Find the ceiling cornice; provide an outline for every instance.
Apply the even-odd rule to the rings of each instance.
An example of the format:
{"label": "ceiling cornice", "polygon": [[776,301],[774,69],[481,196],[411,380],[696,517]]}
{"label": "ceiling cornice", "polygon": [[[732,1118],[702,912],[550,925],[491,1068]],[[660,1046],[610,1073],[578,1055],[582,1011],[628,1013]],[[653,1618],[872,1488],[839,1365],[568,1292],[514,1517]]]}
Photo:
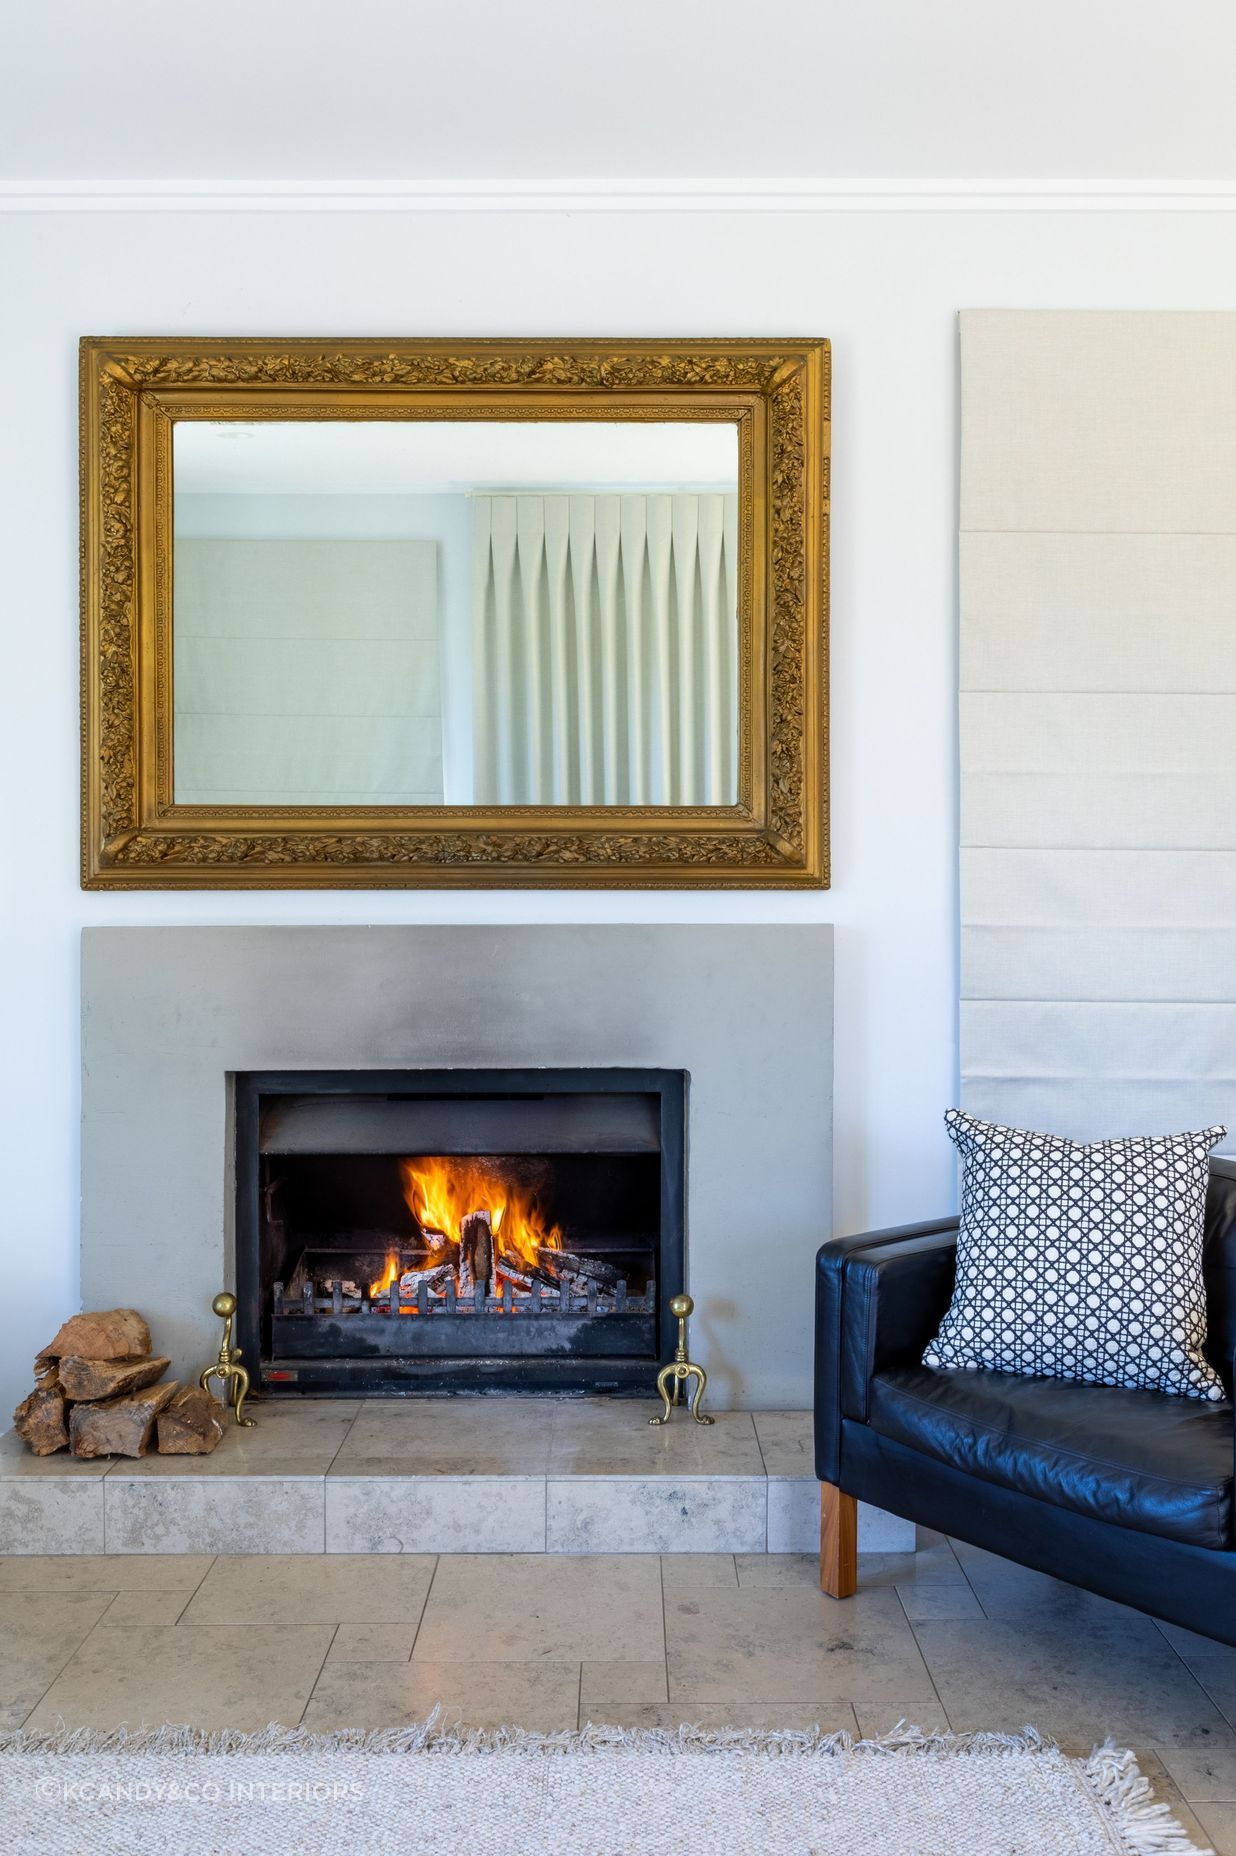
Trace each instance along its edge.
{"label": "ceiling cornice", "polygon": [[0,212],[750,212],[1228,212],[1236,210],[1236,181],[997,180],[501,180],[478,179],[447,181],[39,181],[0,180]]}

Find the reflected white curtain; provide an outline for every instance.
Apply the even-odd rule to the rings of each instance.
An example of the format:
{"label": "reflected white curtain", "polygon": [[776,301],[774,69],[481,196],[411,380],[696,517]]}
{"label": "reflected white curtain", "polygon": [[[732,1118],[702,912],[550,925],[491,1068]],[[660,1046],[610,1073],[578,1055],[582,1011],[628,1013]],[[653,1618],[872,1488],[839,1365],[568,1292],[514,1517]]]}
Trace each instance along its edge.
{"label": "reflected white curtain", "polygon": [[690,805],[735,803],[737,795],[737,496],[720,493],[480,495],[474,499],[474,597],[476,804]]}

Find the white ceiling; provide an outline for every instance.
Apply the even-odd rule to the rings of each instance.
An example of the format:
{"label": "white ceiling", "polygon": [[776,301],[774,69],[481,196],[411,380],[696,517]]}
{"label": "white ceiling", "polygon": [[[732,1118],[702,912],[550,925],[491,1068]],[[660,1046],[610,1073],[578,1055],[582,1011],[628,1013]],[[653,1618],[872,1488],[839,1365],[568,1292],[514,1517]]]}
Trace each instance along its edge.
{"label": "white ceiling", "polygon": [[373,422],[224,423],[188,421],[175,426],[173,460],[177,493],[356,494],[420,494],[489,488],[550,487],[737,487],[737,429],[730,424],[580,422],[572,425],[473,421],[381,424]]}
{"label": "white ceiling", "polygon": [[296,182],[477,179],[1062,178],[1228,180],[1236,176],[1236,4],[1222,0],[772,0],[376,0],[179,0],[20,0],[5,9],[0,42],[0,187],[33,182]]}

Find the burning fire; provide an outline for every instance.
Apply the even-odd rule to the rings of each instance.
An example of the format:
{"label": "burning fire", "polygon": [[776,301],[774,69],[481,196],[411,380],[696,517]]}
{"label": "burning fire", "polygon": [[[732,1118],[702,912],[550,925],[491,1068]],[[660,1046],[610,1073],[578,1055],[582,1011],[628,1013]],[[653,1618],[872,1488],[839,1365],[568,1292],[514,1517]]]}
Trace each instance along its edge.
{"label": "burning fire", "polygon": [[[561,1228],[546,1220],[539,1207],[535,1188],[513,1181],[483,1157],[429,1157],[400,1160],[405,1202],[432,1251],[442,1251],[461,1242],[463,1220],[473,1212],[488,1212],[496,1253],[516,1265],[540,1263],[539,1249],[562,1249]],[[390,1252],[383,1273],[370,1286],[371,1298],[384,1294],[400,1276],[399,1254]]]}
{"label": "burning fire", "polygon": [[539,1248],[561,1249],[561,1230],[546,1221],[538,1206],[535,1190],[513,1182],[481,1157],[429,1157],[400,1161],[406,1203],[424,1234],[458,1244],[463,1220],[469,1213],[487,1210],[499,1249],[516,1261],[536,1262]]}

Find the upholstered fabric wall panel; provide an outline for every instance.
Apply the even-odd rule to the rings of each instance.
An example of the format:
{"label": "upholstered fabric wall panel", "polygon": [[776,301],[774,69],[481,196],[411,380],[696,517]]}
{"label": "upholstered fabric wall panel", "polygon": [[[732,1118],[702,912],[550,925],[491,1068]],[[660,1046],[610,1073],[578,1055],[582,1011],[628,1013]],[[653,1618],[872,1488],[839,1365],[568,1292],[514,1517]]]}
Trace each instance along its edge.
{"label": "upholstered fabric wall panel", "polygon": [[963,1104],[978,1115],[1090,1139],[1236,1121],[1236,314],[971,312],[962,317],[961,754],[961,1059]]}
{"label": "upholstered fabric wall panel", "polygon": [[199,537],[177,539],[175,554],[175,757],[177,802],[195,804],[436,804],[443,798],[442,713],[435,543],[421,540],[256,539]]}

